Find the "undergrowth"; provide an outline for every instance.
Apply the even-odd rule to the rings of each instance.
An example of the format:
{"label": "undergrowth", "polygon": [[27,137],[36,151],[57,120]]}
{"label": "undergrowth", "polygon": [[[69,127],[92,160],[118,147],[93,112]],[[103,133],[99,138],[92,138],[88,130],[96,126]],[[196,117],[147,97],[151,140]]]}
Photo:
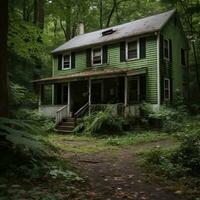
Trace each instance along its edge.
{"label": "undergrowth", "polygon": [[95,112],[97,113],[92,113],[88,116],[84,117],[83,121],[76,127],[74,131],[77,133],[86,134],[94,134],[92,135],[99,134],[113,134],[118,133],[122,131],[123,121],[124,120],[120,117],[113,114],[112,113],[112,109],[110,108],[108,108],[103,111]]}

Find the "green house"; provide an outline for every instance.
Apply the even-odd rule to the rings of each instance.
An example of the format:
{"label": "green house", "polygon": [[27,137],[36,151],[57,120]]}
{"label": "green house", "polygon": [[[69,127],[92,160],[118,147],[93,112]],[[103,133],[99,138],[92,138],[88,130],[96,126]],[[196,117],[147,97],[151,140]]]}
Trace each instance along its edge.
{"label": "green house", "polygon": [[51,52],[53,60],[52,75],[53,76],[34,81],[35,86],[37,86],[39,95],[39,109],[42,113],[56,117],[56,123],[59,124],[66,118],[70,118],[72,123],[73,118],[79,118],[86,110],[90,112],[104,108],[111,105],[114,113],[124,115],[139,115],[139,106],[142,101],[149,102],[154,109],[159,109],[161,104],[171,102],[175,97],[177,89],[183,97],[187,95],[188,51],[188,43],[184,33],[176,10],[170,10],[170,11],[116,26],[101,30],[84,34],[84,26],[80,23],[80,34],[68,41]]}

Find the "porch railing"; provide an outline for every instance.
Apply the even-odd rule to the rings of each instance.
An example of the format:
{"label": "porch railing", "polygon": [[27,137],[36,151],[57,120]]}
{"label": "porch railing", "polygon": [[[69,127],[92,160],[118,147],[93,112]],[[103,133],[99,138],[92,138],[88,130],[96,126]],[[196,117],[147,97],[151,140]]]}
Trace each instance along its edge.
{"label": "porch railing", "polygon": [[68,110],[68,105],[66,105],[64,106],[58,110],[56,112],[56,125],[57,125],[62,122],[62,121],[66,116],[67,118]]}
{"label": "porch railing", "polygon": [[111,108],[112,111],[114,115],[118,115],[122,116],[124,113],[124,104],[122,103],[119,103],[115,104],[91,104],[90,107],[90,111],[92,112],[96,112],[105,110],[107,108]]}
{"label": "porch railing", "polygon": [[89,103],[87,103],[79,109],[74,115],[75,122],[75,126],[77,123],[78,116],[79,117],[83,116],[89,107]]}

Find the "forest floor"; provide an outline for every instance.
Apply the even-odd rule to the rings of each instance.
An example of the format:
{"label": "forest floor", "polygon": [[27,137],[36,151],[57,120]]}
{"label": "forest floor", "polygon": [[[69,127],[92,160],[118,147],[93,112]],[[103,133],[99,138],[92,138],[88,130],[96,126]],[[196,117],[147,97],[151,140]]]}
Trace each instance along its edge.
{"label": "forest floor", "polygon": [[[68,135],[63,135],[52,133],[45,137],[46,141],[57,150],[55,155],[52,154],[53,161],[49,160],[50,166],[46,169],[50,171],[50,176],[39,176],[38,178],[20,177],[13,174],[0,176],[0,199],[3,200],[124,200],[179,200],[184,199],[183,191],[179,183],[171,183],[163,178],[154,176],[153,173],[149,173],[141,165],[143,158],[143,154],[155,148],[164,149],[172,149],[177,147],[179,143],[173,135],[150,131],[152,132],[142,132],[137,134],[131,133],[124,134],[120,136],[101,137]],[[29,168],[22,168],[23,172]],[[34,169],[30,172],[34,175]]]}
{"label": "forest floor", "polygon": [[154,148],[167,148],[165,149],[174,148],[178,143],[170,136],[153,134],[153,136],[146,137],[146,135],[132,138],[132,145],[125,143],[129,140],[124,138],[110,139],[99,139],[83,137],[69,136],[52,136],[50,140],[52,141],[55,146],[60,147],[62,157],[77,171],[80,176],[84,178],[86,186],[82,191],[83,196],[75,197],[74,199],[108,200],[128,199],[145,200],[177,200],[182,199],[179,188],[170,188],[168,184],[158,180],[153,179],[146,174],[144,170],[140,166],[141,159],[140,154]]}

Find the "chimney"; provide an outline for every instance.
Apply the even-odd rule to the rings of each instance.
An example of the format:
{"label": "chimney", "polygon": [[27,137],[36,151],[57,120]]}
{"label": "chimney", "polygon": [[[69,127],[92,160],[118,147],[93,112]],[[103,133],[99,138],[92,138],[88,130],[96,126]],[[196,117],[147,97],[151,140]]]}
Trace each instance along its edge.
{"label": "chimney", "polygon": [[85,34],[84,33],[84,25],[81,21],[79,24],[79,35]]}

